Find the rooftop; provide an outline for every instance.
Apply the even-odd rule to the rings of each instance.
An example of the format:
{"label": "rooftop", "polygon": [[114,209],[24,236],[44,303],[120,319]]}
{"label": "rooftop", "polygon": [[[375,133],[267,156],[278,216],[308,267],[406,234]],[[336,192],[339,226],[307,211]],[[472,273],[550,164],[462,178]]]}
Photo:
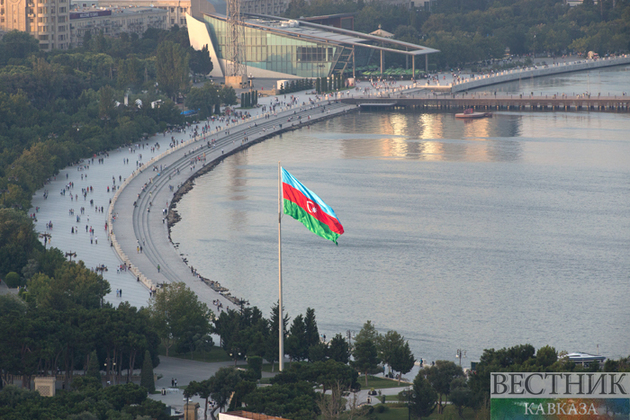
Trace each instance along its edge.
{"label": "rooftop", "polygon": [[[270,31],[292,37],[296,37],[316,42],[321,42],[347,46],[356,46],[410,55],[422,55],[439,52],[438,50],[416,44],[396,40],[378,36],[330,26],[322,25],[298,19],[290,19],[274,16],[258,14],[245,14],[244,24],[247,26]],[[222,20],[226,20],[225,16],[213,14],[207,15]],[[390,48],[394,46],[405,49]]]}
{"label": "rooftop", "polygon": [[286,420],[286,419],[279,417],[256,413],[249,412],[245,411],[233,411],[224,413],[225,415],[244,418],[254,420]]}

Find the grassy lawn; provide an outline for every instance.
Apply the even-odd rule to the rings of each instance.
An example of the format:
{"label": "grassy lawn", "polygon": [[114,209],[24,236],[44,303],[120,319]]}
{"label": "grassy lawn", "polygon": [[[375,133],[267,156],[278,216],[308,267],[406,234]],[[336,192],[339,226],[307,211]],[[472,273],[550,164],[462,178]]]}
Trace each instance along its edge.
{"label": "grassy lawn", "polygon": [[[230,361],[232,360],[226,352],[222,348],[214,346],[210,351],[195,351],[192,360],[190,353],[178,353],[172,346],[169,350],[169,357],[172,357],[190,360],[205,362],[219,362]],[[159,355],[166,356],[166,350],[164,346],[160,343],[159,350]]]}
{"label": "grassy lawn", "polygon": [[410,385],[402,381],[399,385],[397,380],[390,379],[368,375],[368,385],[369,386],[365,387],[365,376],[361,374],[357,380],[359,384],[361,384],[362,389],[369,389],[373,388],[378,389],[390,388],[405,387]]}
{"label": "grassy lawn", "polygon": [[[272,364],[268,363],[263,363],[262,368],[262,370],[263,372],[272,373]],[[278,363],[275,363],[274,366],[273,373],[278,373]],[[286,363],[285,365],[287,368],[290,364]]]}

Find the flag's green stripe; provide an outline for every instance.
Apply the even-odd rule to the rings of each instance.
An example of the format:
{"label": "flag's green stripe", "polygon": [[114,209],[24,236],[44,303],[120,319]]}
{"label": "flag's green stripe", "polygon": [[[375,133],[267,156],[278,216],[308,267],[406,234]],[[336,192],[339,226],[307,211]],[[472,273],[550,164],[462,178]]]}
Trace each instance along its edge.
{"label": "flag's green stripe", "polygon": [[330,230],[329,227],[312,216],[305,210],[297,204],[284,198],[283,202],[284,214],[290,215],[290,216],[304,224],[312,232],[324,238],[337,243],[337,239],[340,235]]}

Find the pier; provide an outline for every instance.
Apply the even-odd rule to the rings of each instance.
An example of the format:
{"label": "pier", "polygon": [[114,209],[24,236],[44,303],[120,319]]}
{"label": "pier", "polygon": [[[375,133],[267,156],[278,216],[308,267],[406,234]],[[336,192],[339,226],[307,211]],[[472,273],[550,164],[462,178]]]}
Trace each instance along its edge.
{"label": "pier", "polygon": [[626,65],[630,64],[630,55],[625,54],[620,56],[595,59],[587,59],[571,62],[562,62],[549,65],[537,65],[525,68],[506,70],[492,74],[480,75],[458,81],[454,81],[451,88],[452,93],[464,92],[473,89],[489,86],[496,84],[559,74],[580,71],[584,71],[622,65]]}
{"label": "pier", "polygon": [[425,95],[415,92],[410,94],[390,95],[381,98],[369,97],[356,97],[344,98],[339,101],[372,109],[385,108],[405,108],[410,107],[424,110],[447,111],[456,111],[469,108],[486,111],[568,111],[630,112],[630,96],[608,96],[578,95],[574,96],[560,95],[506,95],[474,94],[461,94]]}

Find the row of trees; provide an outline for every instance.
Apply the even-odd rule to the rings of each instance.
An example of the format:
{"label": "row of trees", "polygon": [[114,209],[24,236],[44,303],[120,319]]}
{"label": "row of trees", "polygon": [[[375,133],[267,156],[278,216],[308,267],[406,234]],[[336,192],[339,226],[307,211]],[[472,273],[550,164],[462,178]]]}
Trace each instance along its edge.
{"label": "row of trees", "polygon": [[313,79],[298,79],[294,80],[286,81],[280,86],[279,93],[282,94],[290,93],[309,89],[313,89]]}
{"label": "row of trees", "polygon": [[393,370],[399,372],[398,379],[400,384],[401,376],[409,372],[414,366],[415,360],[408,343],[400,334],[395,331],[389,331],[384,335],[379,333],[371,322],[367,321],[361,330],[356,336],[352,351],[353,360],[350,362],[356,369],[365,374],[365,381],[367,387],[367,374],[374,371],[378,368],[379,363],[389,366],[390,372]]}
{"label": "row of trees", "polygon": [[[0,208],[12,208],[25,211],[30,207],[31,197],[45,182],[62,168],[84,157],[136,141],[146,134],[165,128],[167,124],[178,124],[184,121],[173,103],[154,89],[129,96],[132,104],[137,98],[146,104],[159,99],[164,100],[160,108],[120,106],[125,92],[117,88],[113,75],[122,73],[113,67],[114,59],[109,55],[87,51],[54,51],[47,53],[38,52],[38,42],[27,34],[15,31],[7,34],[0,41],[0,46],[11,52],[12,56],[1,56],[6,63],[0,70]],[[8,272],[0,269],[0,277]],[[17,261],[26,262],[22,255]],[[118,59],[118,65],[125,62]],[[23,51],[31,51],[29,56]]]}
{"label": "row of trees", "polygon": [[131,383],[127,384],[102,388],[99,383],[86,377],[81,377],[74,380],[71,392],[59,392],[53,397],[41,397],[38,391],[31,391],[13,386],[8,386],[0,391],[0,417],[4,420],[66,420],[167,420],[171,418],[166,412],[166,406],[161,402],[147,398],[147,389]]}
{"label": "row of trees", "polygon": [[334,91],[342,88],[345,84],[345,77],[341,74],[337,73],[330,77],[323,77],[315,79],[315,89],[317,93],[324,93]]}
{"label": "row of trees", "polygon": [[253,91],[241,93],[241,108],[251,108],[257,105],[258,103],[258,91],[256,90],[254,91]]}
{"label": "row of trees", "polygon": [[103,370],[107,379],[121,381],[126,370],[126,381],[141,364],[146,350],[150,352],[153,364],[158,364],[158,346],[160,341],[150,318],[151,313],[144,309],[138,310],[124,302],[116,309],[103,303],[103,298],[110,290],[108,282],[99,275],[85,267],[82,261],[77,263],[67,261],[58,249],[44,250],[39,259],[31,259],[23,271],[27,286],[20,291],[19,298],[12,295],[0,295],[0,351],[3,355],[0,359],[0,374],[3,384],[9,383],[12,375],[22,376],[23,385],[29,387],[32,376],[37,374],[54,375],[60,372],[65,372],[65,386],[69,389],[75,369],[87,371],[92,352],[96,352],[98,370]]}
{"label": "row of trees", "polygon": [[[311,363],[301,362],[292,363],[289,368],[271,378],[271,386],[262,388],[255,385],[258,378],[252,369],[243,372],[233,368],[222,368],[215,375],[204,381],[193,381],[185,388],[184,395],[188,397],[197,395],[206,400],[204,411],[206,419],[210,399],[215,403],[210,410],[211,419],[216,420],[216,411],[224,409],[233,410],[245,403],[248,411],[297,420],[310,420],[327,411],[335,417],[344,410],[345,402],[342,397],[343,393],[352,389],[358,389],[357,372],[348,365],[332,360],[320,361]],[[315,393],[316,387],[321,387],[322,393]]]}
{"label": "row of trees", "polygon": [[[31,196],[61,169],[85,157],[137,141],[146,135],[185,121],[172,99],[189,90],[189,76],[191,72],[208,73],[212,67],[207,51],[194,51],[189,44],[187,32],[176,28],[169,31],[150,29],[142,36],[123,34],[114,40],[101,34],[85,36],[84,47],[71,50],[40,51],[38,41],[26,33],[17,31],[8,32],[0,41],[0,208],[4,234],[0,236],[0,279],[10,273],[9,280],[17,278],[14,284],[25,284],[26,279],[22,274],[29,260],[41,258],[41,247],[26,212],[31,206]],[[215,113],[224,104],[236,104],[234,89],[212,87],[214,98],[203,103],[216,105]],[[122,105],[127,94],[130,107]],[[154,108],[151,103],[160,104]]]}
{"label": "row of trees", "polygon": [[401,392],[400,400],[409,403],[411,413],[417,418],[427,417],[436,409],[442,414],[447,400],[455,406],[462,419],[463,410],[467,407],[487,416],[490,402],[490,372],[562,372],[581,371],[596,372],[600,370],[607,372],[630,372],[630,358],[615,360],[609,359],[601,366],[595,363],[587,367],[582,367],[559,355],[553,347],[545,346],[536,350],[532,345],[526,344],[498,350],[485,349],[474,371],[466,376],[461,368],[450,361],[437,360],[435,365],[421,370],[414,380],[411,392]]}

